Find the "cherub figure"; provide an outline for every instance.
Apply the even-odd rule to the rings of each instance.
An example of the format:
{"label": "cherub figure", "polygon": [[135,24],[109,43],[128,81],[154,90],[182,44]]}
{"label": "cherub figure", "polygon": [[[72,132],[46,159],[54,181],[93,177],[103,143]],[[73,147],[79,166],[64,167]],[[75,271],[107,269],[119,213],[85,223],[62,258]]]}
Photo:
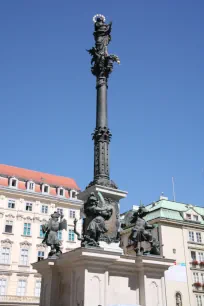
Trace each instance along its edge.
{"label": "cherub figure", "polygon": [[[64,215],[57,212],[54,212],[48,222],[48,223],[42,225],[42,230],[45,235],[45,236],[42,243],[45,243],[46,245],[51,247],[51,249],[48,255],[48,257],[57,257],[62,253],[60,249],[60,245],[61,245],[60,241],[58,238],[58,232],[64,229],[67,230],[67,222],[64,218]],[[59,219],[60,217],[60,221],[58,221]]]}

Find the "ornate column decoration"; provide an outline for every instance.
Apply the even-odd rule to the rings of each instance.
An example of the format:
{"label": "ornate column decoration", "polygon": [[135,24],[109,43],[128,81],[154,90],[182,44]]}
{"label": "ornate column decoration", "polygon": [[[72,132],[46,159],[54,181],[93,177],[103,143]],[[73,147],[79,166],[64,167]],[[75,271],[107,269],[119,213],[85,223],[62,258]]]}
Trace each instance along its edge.
{"label": "ornate column decoration", "polygon": [[113,63],[115,62],[120,63],[118,56],[112,54],[108,54],[108,45],[111,40],[111,35],[112,23],[106,24],[105,21],[105,16],[98,14],[93,17],[93,19],[95,26],[95,30],[93,34],[95,41],[95,46],[89,50],[87,50],[92,57],[91,62],[91,71],[94,76],[96,76],[97,103],[96,112],[96,127],[93,134],[92,134],[94,142],[94,180],[90,183],[88,187],[96,184],[114,188],[117,188],[116,184],[110,180],[109,169],[109,144],[112,136],[110,131],[108,127],[107,112],[107,85],[109,76],[113,69]]}

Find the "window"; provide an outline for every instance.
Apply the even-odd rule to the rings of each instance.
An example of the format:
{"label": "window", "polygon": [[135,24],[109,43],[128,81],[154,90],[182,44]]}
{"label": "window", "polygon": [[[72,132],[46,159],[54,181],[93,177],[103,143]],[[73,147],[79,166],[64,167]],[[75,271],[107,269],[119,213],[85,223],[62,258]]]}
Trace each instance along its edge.
{"label": "window", "polygon": [[193,242],[194,242],[194,232],[190,231],[189,232],[189,240]]}
{"label": "window", "polygon": [[186,219],[191,220],[191,214],[186,214]]}
{"label": "window", "polygon": [[65,192],[64,188],[61,187],[57,189],[58,193],[58,195],[63,197],[65,193]]}
{"label": "window", "polygon": [[76,214],[75,210],[70,210],[70,218],[75,218]]}
{"label": "window", "polygon": [[201,237],[201,233],[200,232],[196,232],[196,238],[198,243],[201,243],[202,241]]}
{"label": "window", "polygon": [[8,208],[10,208],[14,209],[15,207],[15,201],[13,200],[8,200]]}
{"label": "window", "polygon": [[193,215],[193,219],[194,221],[198,221],[198,216],[197,215]]}
{"label": "window", "polygon": [[195,305],[200,306],[204,305],[202,304],[202,300],[201,295],[196,295],[196,300],[197,304]]}
{"label": "window", "polygon": [[45,259],[44,258],[44,251],[38,251],[38,261]]}
{"label": "window", "polygon": [[62,231],[58,231],[58,239],[61,240],[62,240]]}
{"label": "window", "polygon": [[0,260],[1,264],[9,264],[10,260],[10,248],[4,247],[2,247],[1,250],[1,255]]}
{"label": "window", "polygon": [[19,280],[18,283],[17,292],[17,296],[25,296],[26,286],[26,280]]}
{"label": "window", "polygon": [[197,272],[195,272],[193,273],[194,283],[199,282],[199,276]]}
{"label": "window", "polygon": [[204,260],[204,253],[202,252],[198,252],[198,257],[200,262],[203,262]]}
{"label": "window", "polygon": [[0,295],[6,295],[6,279],[0,279]]}
{"label": "window", "polygon": [[44,184],[43,186],[42,184],[42,192],[45,193],[49,193],[49,185]]}
{"label": "window", "polygon": [[74,190],[71,190],[70,193],[70,198],[76,198],[77,194],[78,193]]}
{"label": "window", "polygon": [[57,208],[57,211],[60,215],[63,214],[63,209],[61,208]]}
{"label": "window", "polygon": [[32,203],[26,203],[26,211],[32,211]]}
{"label": "window", "polygon": [[173,254],[176,254],[176,249],[173,249]]}
{"label": "window", "polygon": [[8,233],[12,233],[13,229],[13,221],[7,220],[6,219],[5,228],[5,232]]}
{"label": "window", "polygon": [[31,224],[29,223],[24,223],[24,230],[23,234],[26,236],[30,236],[31,234]]}
{"label": "window", "polygon": [[75,237],[74,230],[70,229],[69,228],[68,236],[68,240],[71,241],[75,241]]}
{"label": "window", "polygon": [[202,272],[201,275],[201,283],[204,284],[204,274]]}
{"label": "window", "polygon": [[44,232],[43,234],[42,225],[40,225],[40,235],[39,233],[40,238],[44,238],[45,234]]}
{"label": "window", "polygon": [[28,182],[27,183],[27,190],[34,191],[35,184],[33,183],[35,182],[30,181]]}
{"label": "window", "polygon": [[196,260],[196,252],[195,251],[191,251],[191,258],[193,261]]}
{"label": "window", "polygon": [[20,260],[20,264],[23,265],[28,266],[28,249],[21,249]]}
{"label": "window", "polygon": [[42,205],[41,212],[45,214],[49,213],[48,212],[48,206],[46,205]]}
{"label": "window", "polygon": [[35,295],[36,297],[40,297],[41,285],[41,281],[39,280],[37,280],[35,286]]}
{"label": "window", "polygon": [[12,178],[11,177],[9,186],[15,188],[17,188],[18,180],[16,178]]}

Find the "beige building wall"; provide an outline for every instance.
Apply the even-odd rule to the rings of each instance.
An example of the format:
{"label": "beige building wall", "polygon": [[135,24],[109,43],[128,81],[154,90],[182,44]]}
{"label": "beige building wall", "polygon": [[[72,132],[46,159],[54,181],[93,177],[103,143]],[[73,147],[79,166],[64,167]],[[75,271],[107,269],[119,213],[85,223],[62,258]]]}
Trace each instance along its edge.
{"label": "beige building wall", "polygon": [[[75,198],[65,198],[26,191],[4,187],[0,187],[0,248],[1,252],[0,263],[0,305],[4,305],[5,302],[10,303],[5,305],[15,305],[13,303],[28,305],[34,305],[39,302],[40,284],[41,279],[37,271],[32,269],[31,264],[38,260],[38,252],[44,252],[45,259],[48,254],[48,248],[42,244],[43,237],[40,237],[40,226],[50,218],[50,214],[59,209],[63,210],[64,216],[68,223],[68,231],[62,231],[62,252],[66,252],[80,246],[79,242],[70,230],[73,230],[73,225],[74,217],[80,219],[80,209],[83,202]],[[26,223],[30,225],[30,234],[25,235],[24,228]],[[12,223],[12,233],[6,232],[5,226]],[[32,211],[26,211],[26,203],[32,203]],[[14,208],[9,208],[8,204],[10,200],[14,201]],[[78,221],[78,230],[81,231],[81,225]],[[47,207],[43,212],[43,204]],[[24,262],[23,256],[22,252],[24,252]]]}

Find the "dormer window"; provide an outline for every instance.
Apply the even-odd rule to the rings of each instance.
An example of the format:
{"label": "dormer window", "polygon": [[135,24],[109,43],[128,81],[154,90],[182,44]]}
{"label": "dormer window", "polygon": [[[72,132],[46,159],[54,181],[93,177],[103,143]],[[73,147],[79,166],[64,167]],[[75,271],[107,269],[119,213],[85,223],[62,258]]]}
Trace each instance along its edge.
{"label": "dormer window", "polygon": [[70,190],[70,198],[77,198],[77,191],[73,190]]}
{"label": "dormer window", "polygon": [[65,192],[64,188],[60,187],[58,189],[57,187],[57,192],[58,196],[64,197],[65,193]]}
{"label": "dormer window", "polygon": [[191,214],[186,214],[186,219],[191,220]]}
{"label": "dormer window", "polygon": [[9,186],[13,188],[17,188],[18,184],[18,179],[17,179],[14,177],[12,177],[11,179],[10,177]]}
{"label": "dormer window", "polygon": [[32,181],[28,181],[27,184],[27,190],[32,191],[34,191],[35,185],[36,184]]}
{"label": "dormer window", "polygon": [[198,216],[197,215],[193,215],[193,219],[194,221],[198,221]]}
{"label": "dormer window", "polygon": [[42,187],[42,193],[44,193],[48,194],[50,189],[50,186],[46,184],[43,184]]}

